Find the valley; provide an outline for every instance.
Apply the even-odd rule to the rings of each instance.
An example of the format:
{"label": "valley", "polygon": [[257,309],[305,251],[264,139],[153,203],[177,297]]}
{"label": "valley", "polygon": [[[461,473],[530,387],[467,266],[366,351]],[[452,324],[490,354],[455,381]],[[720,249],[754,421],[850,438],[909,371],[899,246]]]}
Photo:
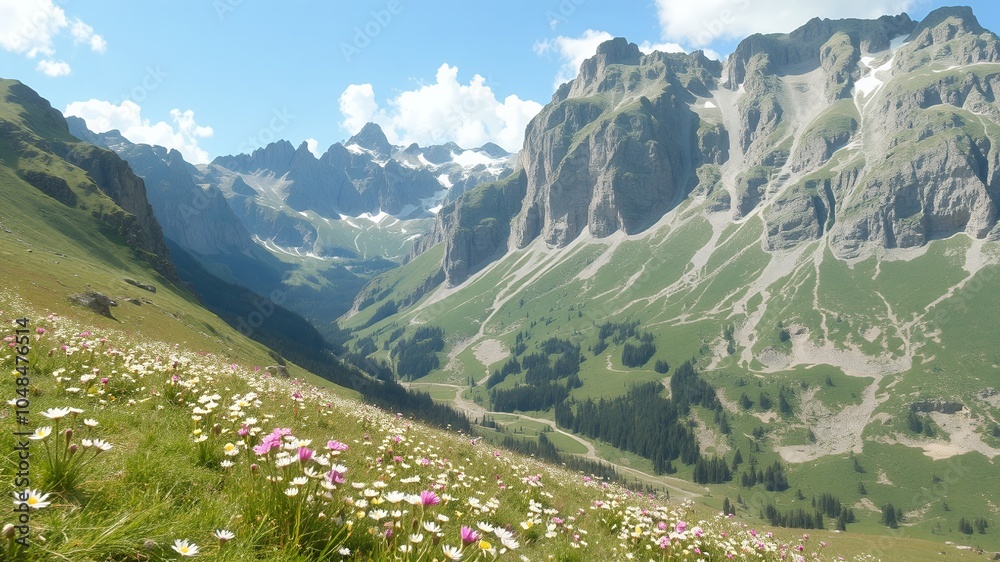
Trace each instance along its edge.
{"label": "valley", "polygon": [[[721,58],[710,50],[679,51],[602,34],[544,105],[497,97],[481,75],[445,96],[456,69],[443,63],[435,79],[380,105],[371,84],[353,84],[337,99],[349,138],[329,145],[273,139],[241,154],[217,154],[155,144],[104,116],[66,114],[17,79],[0,79],[0,310],[8,321],[5,392],[31,403],[30,425],[15,398],[0,415],[31,426],[34,516],[35,551],[0,543],[0,559],[168,560],[200,554],[223,560],[635,559],[807,559],[894,560],[981,559],[1000,551],[1000,501],[994,491],[1000,447],[1000,131],[1000,39],[966,7],[935,7],[917,21],[904,13],[871,19],[813,19],[786,33],[750,33]],[[182,138],[209,139],[213,130],[195,126],[193,112],[172,111]],[[5,480],[15,480],[18,433],[7,432]],[[524,111],[521,149],[511,149],[507,124]],[[436,119],[433,142],[411,142],[412,131]],[[577,43],[537,43],[538,56]],[[442,141],[442,126],[467,143]]]}

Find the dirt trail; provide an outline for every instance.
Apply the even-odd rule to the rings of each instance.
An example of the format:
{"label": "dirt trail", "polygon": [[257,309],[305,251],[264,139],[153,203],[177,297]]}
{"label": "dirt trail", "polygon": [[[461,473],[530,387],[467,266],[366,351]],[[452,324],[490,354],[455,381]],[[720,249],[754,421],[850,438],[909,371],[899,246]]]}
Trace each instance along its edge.
{"label": "dirt trail", "polygon": [[514,416],[520,419],[541,423],[546,425],[556,432],[575,440],[586,448],[587,453],[580,455],[589,460],[609,465],[622,474],[629,474],[643,480],[656,483],[665,486],[672,493],[688,499],[702,495],[679,486],[695,486],[690,483],[681,479],[660,475],[654,475],[633,468],[609,461],[598,456],[596,449],[590,441],[575,434],[567,432],[557,427],[554,421],[525,415],[520,413],[500,412],[489,411],[480,405],[464,397],[466,387],[447,383],[419,383],[408,382],[403,385],[408,388],[418,388],[422,386],[440,386],[454,388],[456,392],[454,402],[456,408],[461,411],[469,418],[481,418],[487,415],[495,415]]}

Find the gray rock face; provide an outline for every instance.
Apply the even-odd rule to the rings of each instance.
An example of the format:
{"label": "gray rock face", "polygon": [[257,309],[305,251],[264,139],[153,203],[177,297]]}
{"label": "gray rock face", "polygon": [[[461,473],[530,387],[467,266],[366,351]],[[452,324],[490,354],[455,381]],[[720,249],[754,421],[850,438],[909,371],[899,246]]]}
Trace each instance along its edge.
{"label": "gray rock face", "polygon": [[168,278],[176,279],[176,274],[170,260],[170,253],[164,241],[161,227],[156,219],[148,199],[144,182],[132,170],[127,163],[113,152],[93,146],[80,144],[64,157],[87,172],[99,189],[111,198],[128,216],[113,212],[91,211],[94,215],[118,230],[132,247],[158,257],[153,265]]}
{"label": "gray rock face", "polygon": [[694,170],[700,163],[725,161],[729,144],[722,140],[724,130],[714,126],[699,132],[699,118],[687,104],[695,96],[684,86],[684,78],[708,69],[699,55],[642,55],[636,46],[618,38],[600,45],[596,56],[582,64],[579,76],[554,96],[554,101],[529,123],[520,161],[527,178],[525,202],[512,224],[512,245],[522,248],[539,236],[549,245],[564,246],[586,229],[593,235],[601,238],[620,230],[635,233],[651,225],[684,196],[694,183]]}
{"label": "gray rock face", "polygon": [[150,205],[163,230],[163,235],[193,253],[206,256],[249,252],[253,244],[250,234],[230,208],[221,191],[215,186],[200,187],[193,182],[193,175],[198,172],[185,161],[179,152],[161,147],[133,143],[122,137],[118,131],[95,134],[88,130],[82,119],[69,118],[70,131],[79,138],[114,151],[144,180]]}
{"label": "gray rock face", "polygon": [[[755,34],[741,41],[727,62],[725,85],[735,90],[753,70],[753,58],[765,55],[776,68],[799,66],[806,69],[822,65],[829,69],[850,67],[843,62],[853,56],[844,50],[845,45],[866,52],[875,52],[887,49],[892,38],[910,33],[916,25],[905,13],[897,16],[884,16],[875,20],[862,20],[854,19],[834,20],[814,18],[801,27],[788,34]],[[841,83],[840,79],[834,78],[833,84]],[[838,95],[842,96],[847,92],[841,89]]]}

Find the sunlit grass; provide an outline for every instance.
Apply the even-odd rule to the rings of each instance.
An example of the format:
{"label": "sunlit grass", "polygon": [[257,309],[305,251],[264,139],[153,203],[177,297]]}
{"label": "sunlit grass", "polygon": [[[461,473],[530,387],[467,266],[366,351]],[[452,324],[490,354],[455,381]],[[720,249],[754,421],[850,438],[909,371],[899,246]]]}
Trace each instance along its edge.
{"label": "sunlit grass", "polygon": [[[99,334],[52,314],[34,325],[44,330],[32,334],[31,428],[53,425],[53,431],[32,445],[32,479],[52,484],[53,467],[44,461],[44,439],[63,444],[71,457],[93,447],[99,435],[111,446],[80,465],[74,485],[43,489],[52,505],[32,510],[30,547],[20,552],[25,560],[172,560],[193,555],[218,560],[391,560],[500,559],[619,560],[634,556],[657,559],[777,559],[784,553],[794,557],[797,542],[786,543],[684,504],[667,504],[493,447],[465,436],[431,429],[411,420],[336,395],[296,379],[275,379],[253,365],[233,364],[215,355],[108,330]],[[0,477],[12,483],[16,466],[9,452]],[[1,368],[13,371],[14,355],[9,349],[0,359]],[[14,396],[13,376],[0,385],[4,395]],[[824,551],[819,545],[804,542],[803,555]],[[5,451],[14,450],[10,431],[0,439]]]}

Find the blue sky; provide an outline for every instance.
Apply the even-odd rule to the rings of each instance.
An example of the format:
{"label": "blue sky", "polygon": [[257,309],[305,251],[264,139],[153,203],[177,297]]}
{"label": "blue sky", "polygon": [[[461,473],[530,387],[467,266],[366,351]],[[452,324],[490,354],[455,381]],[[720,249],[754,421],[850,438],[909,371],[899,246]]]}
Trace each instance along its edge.
{"label": "blue sky", "polygon": [[[577,65],[607,36],[623,36],[650,49],[704,49],[723,57],[748,33],[789,31],[812,17],[868,17],[905,11],[917,20],[945,2],[926,0],[842,0],[811,5],[783,0],[514,0],[489,2],[386,0],[364,1],[161,0],[84,2],[80,0],[0,0],[0,77],[20,79],[51,101],[57,109],[84,116],[93,129],[120,128],[131,140],[176,147],[192,162],[253,149],[283,137],[296,145],[307,140],[316,153],[349,136],[369,119],[380,123],[393,143],[457,141],[462,146],[477,146],[491,140],[513,151],[519,148],[524,125],[549,99],[557,82],[574,76]],[[984,27],[1000,31],[1000,8],[991,0],[970,2]]]}

